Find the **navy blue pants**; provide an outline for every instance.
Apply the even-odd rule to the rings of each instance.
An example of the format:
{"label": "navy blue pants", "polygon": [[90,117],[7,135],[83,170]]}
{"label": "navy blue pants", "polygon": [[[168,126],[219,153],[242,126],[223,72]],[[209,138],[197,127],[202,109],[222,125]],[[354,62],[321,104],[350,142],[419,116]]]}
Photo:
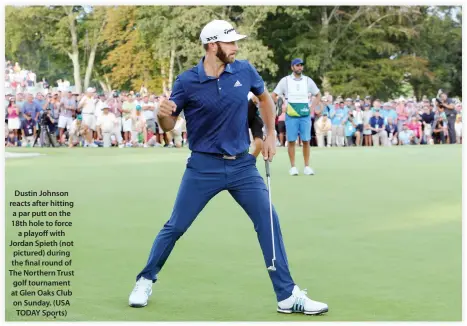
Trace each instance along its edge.
{"label": "navy blue pants", "polygon": [[[268,192],[264,181],[256,167],[256,158],[249,154],[245,155],[234,160],[229,160],[203,153],[193,152],[187,163],[187,167],[182,179],[172,214],[170,218],[156,237],[151,250],[149,258],[145,267],[137,276],[137,280],[142,276],[155,282],[159,272],[168,258],[176,242],[187,230],[200,212],[213,197],[223,190],[227,190],[248,215],[252,221],[261,247],[266,267],[270,265],[273,257],[272,250]],[[290,274],[286,255],[277,214],[273,207],[273,215],[276,259],[276,271],[269,273],[278,302],[290,296],[295,285]]]}

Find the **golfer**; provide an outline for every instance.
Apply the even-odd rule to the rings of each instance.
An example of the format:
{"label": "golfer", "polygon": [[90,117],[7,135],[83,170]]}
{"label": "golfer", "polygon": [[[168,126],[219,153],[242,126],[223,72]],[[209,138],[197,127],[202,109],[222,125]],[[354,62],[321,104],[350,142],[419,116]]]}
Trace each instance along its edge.
{"label": "golfer", "polygon": [[253,222],[263,254],[265,265],[268,267],[273,258],[272,235],[274,239],[276,256],[275,271],[268,271],[278,302],[277,311],[284,313],[298,312],[308,314],[320,314],[328,311],[328,305],[308,299],[305,291],[301,291],[291,278],[277,214],[273,208],[274,235],[271,228],[268,193],[264,180],[256,168],[256,158],[248,153],[249,137],[247,115],[249,90],[258,97],[260,109],[267,131],[262,150],[263,159],[271,161],[275,153],[274,120],[274,104],[255,68],[247,61],[234,60],[238,50],[237,41],[246,37],[237,33],[229,22],[214,19],[203,28],[200,37],[205,50],[205,55],[196,66],[178,76],[174,84],[170,100],[162,101],[158,115],[161,126],[166,131],[173,129],[178,115],[183,110],[185,115],[191,153],[177,196],[171,217],[156,237],[149,255],[146,265],[136,277],[136,284],[129,298],[129,305],[135,307],[145,307],[152,292],[152,286],[174,247],[176,242],[186,231],[207,203],[221,191],[227,190],[235,200],[245,211]]}
{"label": "golfer", "polygon": [[314,171],[309,165],[310,155],[311,123],[310,109],[308,95],[310,93],[315,96],[311,104],[311,108],[315,108],[321,101],[320,92],[315,83],[311,78],[302,74],[304,61],[298,58],[291,61],[292,74],[281,79],[271,95],[276,103],[279,95],[284,95],[287,101],[286,117],[285,121],[286,129],[286,134],[288,145],[288,153],[291,165],[289,172],[290,175],[298,175],[299,173],[295,165],[295,146],[299,134],[303,144],[304,170],[304,175],[314,175]]}

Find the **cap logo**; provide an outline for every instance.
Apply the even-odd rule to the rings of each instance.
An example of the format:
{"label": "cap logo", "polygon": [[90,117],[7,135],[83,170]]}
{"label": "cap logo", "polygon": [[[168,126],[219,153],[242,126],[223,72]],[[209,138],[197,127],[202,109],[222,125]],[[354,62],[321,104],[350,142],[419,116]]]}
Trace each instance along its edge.
{"label": "cap logo", "polygon": [[217,40],[218,36],[217,38],[217,34],[216,36],[208,37],[206,38],[207,42],[214,40]]}
{"label": "cap logo", "polygon": [[224,34],[228,34],[233,31],[235,31],[235,29],[233,28],[229,29],[226,29],[224,30]]}

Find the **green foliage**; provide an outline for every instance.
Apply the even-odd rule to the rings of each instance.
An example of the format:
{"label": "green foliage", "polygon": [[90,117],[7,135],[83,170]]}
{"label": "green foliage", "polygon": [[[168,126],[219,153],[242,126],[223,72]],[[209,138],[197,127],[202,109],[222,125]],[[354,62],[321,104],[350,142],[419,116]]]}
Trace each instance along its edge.
{"label": "green foliage", "polygon": [[76,25],[80,58],[80,72],[83,76],[91,49],[96,44],[97,48],[92,77],[94,84],[107,78],[113,87],[138,89],[143,82],[153,91],[162,92],[162,85],[178,74],[196,64],[205,53],[198,38],[202,27],[213,19],[227,19],[241,32],[249,37],[239,42],[238,59],[248,59],[258,70],[268,85],[274,86],[282,76],[290,73],[290,59],[297,57],[303,58],[306,64],[305,73],[314,79],[322,90],[345,96],[370,94],[383,98],[405,94],[407,89],[404,85],[408,83],[417,97],[424,95],[433,96],[439,88],[449,89],[452,95],[461,95],[462,47],[461,27],[462,15],[460,7],[386,6],[106,6],[32,6],[20,7],[6,6],[6,57],[13,60],[50,78],[72,78],[74,68],[67,54],[71,51],[70,22],[67,12],[70,8]]}

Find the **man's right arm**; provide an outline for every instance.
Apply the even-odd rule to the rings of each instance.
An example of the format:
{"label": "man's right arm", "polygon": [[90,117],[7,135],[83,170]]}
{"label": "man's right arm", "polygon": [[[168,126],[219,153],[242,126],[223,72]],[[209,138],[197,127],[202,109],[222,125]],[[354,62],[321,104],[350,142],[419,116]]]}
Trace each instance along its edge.
{"label": "man's right arm", "polygon": [[180,77],[177,77],[174,83],[172,93],[170,99],[161,101],[157,115],[158,116],[159,124],[164,131],[167,132],[173,130],[178,116],[184,108],[186,99],[185,93]]}
{"label": "man's right arm", "polygon": [[271,94],[272,100],[273,98],[274,103],[277,103],[279,97],[279,95],[284,96],[285,96],[285,78],[282,78],[274,90]]}

